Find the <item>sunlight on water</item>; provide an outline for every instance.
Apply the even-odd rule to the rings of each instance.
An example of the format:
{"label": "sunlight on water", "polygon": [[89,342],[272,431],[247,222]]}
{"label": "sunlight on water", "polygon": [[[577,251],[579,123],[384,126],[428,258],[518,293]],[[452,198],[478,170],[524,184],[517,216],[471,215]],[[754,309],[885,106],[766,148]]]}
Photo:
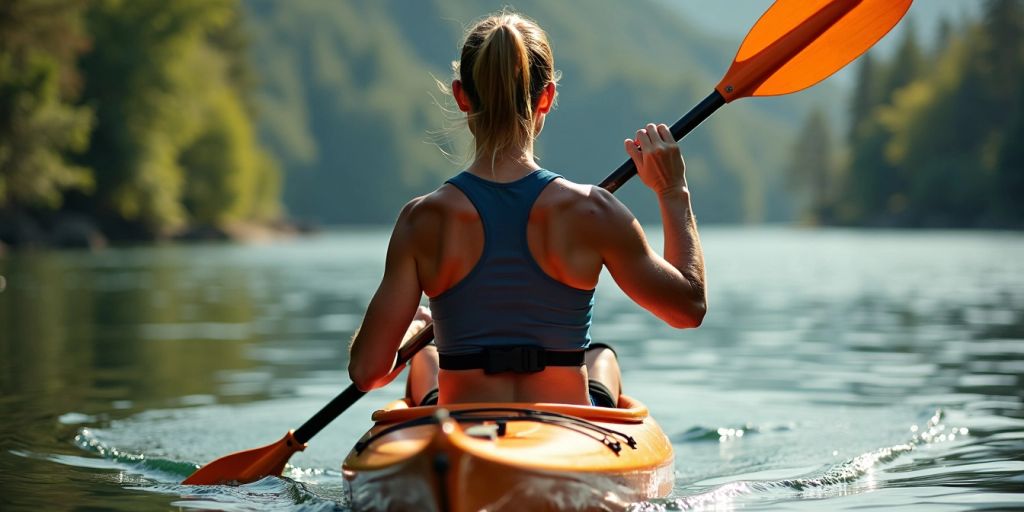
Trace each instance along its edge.
{"label": "sunlight on water", "polygon": [[[955,441],[958,435],[963,439],[969,433],[966,427],[948,427],[942,421],[942,411],[937,411],[922,428],[917,425],[910,426],[911,438],[905,443],[881,448],[864,453],[838,464],[827,467],[822,471],[799,477],[777,479],[747,480],[738,475],[730,478],[738,479],[695,494],[677,497],[667,500],[633,505],[632,510],[648,512],[674,510],[733,510],[737,508],[748,508],[747,502],[757,503],[756,499],[820,499],[870,491],[879,488],[878,472],[883,465],[891,463],[921,446]],[[720,441],[725,443],[742,436],[743,429],[719,428]]]}
{"label": "sunlight on water", "polygon": [[[682,332],[665,327],[630,302],[605,275],[598,289],[593,338],[616,345],[624,370],[624,390],[647,403],[677,451],[676,486],[671,497],[630,505],[633,510],[885,509],[944,510],[1024,507],[1024,406],[1024,237],[997,233],[914,233],[722,228],[703,230],[709,276],[709,313],[701,329]],[[8,477],[6,497],[17,508],[39,508],[56,492],[81,506],[106,509],[344,510],[348,503],[339,461],[369,425],[369,414],[403,392],[400,380],[364,398],[292,458],[283,478],[268,478],[245,486],[197,488],[179,484],[196,466],[233,451],[267,444],[302,422],[347,384],[345,348],[381,273],[386,231],[351,231],[260,247],[204,246],[116,249],[98,253],[46,253],[0,260],[8,288],[0,297],[3,390],[0,465]]]}

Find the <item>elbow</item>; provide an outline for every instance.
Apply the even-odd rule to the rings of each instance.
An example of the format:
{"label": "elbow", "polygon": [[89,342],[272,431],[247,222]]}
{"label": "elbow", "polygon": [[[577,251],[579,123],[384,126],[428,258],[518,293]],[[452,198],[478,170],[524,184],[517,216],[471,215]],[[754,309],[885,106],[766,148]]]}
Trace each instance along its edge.
{"label": "elbow", "polygon": [[697,302],[694,306],[692,315],[694,320],[692,327],[696,328],[701,326],[705,317],[707,310],[707,304],[706,299],[702,299]]}
{"label": "elbow", "polygon": [[698,301],[687,301],[670,316],[664,320],[673,328],[682,329],[695,328],[700,327],[706,314],[707,308],[706,300],[700,300]]}
{"label": "elbow", "polygon": [[369,371],[367,371],[367,365],[360,365],[355,363],[355,361],[350,361],[348,368],[348,372],[351,380],[356,387],[361,391],[366,392],[374,389],[378,378]]}

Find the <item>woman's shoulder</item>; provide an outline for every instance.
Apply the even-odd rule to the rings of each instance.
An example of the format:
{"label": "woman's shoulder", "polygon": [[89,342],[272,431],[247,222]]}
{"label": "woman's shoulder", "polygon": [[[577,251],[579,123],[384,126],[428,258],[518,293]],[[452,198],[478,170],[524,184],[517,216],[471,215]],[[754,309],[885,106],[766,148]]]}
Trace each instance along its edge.
{"label": "woman's shoulder", "polygon": [[619,217],[627,216],[632,219],[632,214],[613,194],[596,185],[576,183],[562,177],[549,184],[543,196],[544,204],[560,214],[579,218],[586,221],[609,221]]}
{"label": "woman's shoulder", "polygon": [[403,208],[399,216],[399,223],[403,223],[419,228],[423,228],[449,220],[457,220],[475,217],[475,210],[470,200],[455,187],[448,184],[444,184],[435,190],[427,194],[413,198]]}

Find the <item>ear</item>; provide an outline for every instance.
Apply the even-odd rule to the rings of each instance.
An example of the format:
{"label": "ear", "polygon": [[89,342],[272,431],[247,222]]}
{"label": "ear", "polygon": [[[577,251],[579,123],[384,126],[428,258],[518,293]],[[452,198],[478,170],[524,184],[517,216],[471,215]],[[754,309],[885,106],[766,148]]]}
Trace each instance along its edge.
{"label": "ear", "polygon": [[451,87],[452,93],[460,111],[469,113],[471,110],[471,104],[460,80],[457,79],[452,81]]}
{"label": "ear", "polygon": [[537,113],[546,114],[550,111],[553,106],[556,95],[556,87],[554,83],[549,83],[541,92],[540,96],[538,99],[536,110]]}

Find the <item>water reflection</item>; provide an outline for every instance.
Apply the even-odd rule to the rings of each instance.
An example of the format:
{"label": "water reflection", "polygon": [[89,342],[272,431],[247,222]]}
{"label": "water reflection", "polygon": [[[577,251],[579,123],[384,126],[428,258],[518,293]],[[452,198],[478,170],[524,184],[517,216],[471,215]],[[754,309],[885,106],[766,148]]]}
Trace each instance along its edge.
{"label": "water reflection", "polygon": [[[966,493],[986,493],[1003,506],[1019,486],[1024,445],[1024,237],[989,233],[869,233],[835,230],[705,229],[711,307],[701,330],[682,332],[669,329],[635,306],[604,277],[598,289],[594,338],[615,343],[625,369],[625,388],[648,403],[677,446],[678,484],[671,506],[757,509],[809,499],[831,499],[824,508],[906,506],[927,502],[940,488],[959,487]],[[168,505],[177,498],[130,490],[135,487],[177,493],[173,475],[101,456],[99,448],[175,463],[203,462],[236,448],[252,447],[277,438],[329,399],[346,381],[344,348],[381,273],[386,231],[352,231],[265,247],[205,246],[118,249],[99,253],[25,253],[0,258],[8,288],[0,296],[0,411],[5,417],[0,465],[15,503],[24,506],[43,504],[53,491],[86,506]],[[366,426],[368,412],[402,391],[394,387],[369,396],[295,461],[295,476],[320,503],[337,503],[341,485],[334,471],[344,451]],[[294,506],[292,488],[280,481],[266,483],[251,506]],[[82,459],[104,462],[130,485],[97,484],[97,475],[109,471]],[[200,498],[245,504],[244,492]],[[940,423],[946,428],[924,443],[922,434]],[[850,470],[825,487],[809,483]],[[937,407],[949,413],[947,419],[931,425]],[[85,444],[74,442],[83,427],[90,433]]]}

